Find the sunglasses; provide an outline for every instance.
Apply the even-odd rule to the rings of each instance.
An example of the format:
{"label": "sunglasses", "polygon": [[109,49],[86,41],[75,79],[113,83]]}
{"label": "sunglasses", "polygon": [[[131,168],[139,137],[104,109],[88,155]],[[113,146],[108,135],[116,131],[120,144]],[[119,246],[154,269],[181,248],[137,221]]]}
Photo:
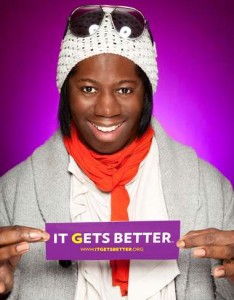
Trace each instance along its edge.
{"label": "sunglasses", "polygon": [[84,5],[86,6],[81,6],[75,9],[71,14],[68,21],[68,26],[70,30],[75,36],[83,38],[88,37],[96,33],[99,29],[104,19],[104,16],[111,16],[111,20],[114,27],[116,31],[121,37],[135,39],[140,37],[144,30],[147,26],[147,22],[141,12],[134,8],[122,6],[114,6],[104,5],[100,6],[96,5]]}

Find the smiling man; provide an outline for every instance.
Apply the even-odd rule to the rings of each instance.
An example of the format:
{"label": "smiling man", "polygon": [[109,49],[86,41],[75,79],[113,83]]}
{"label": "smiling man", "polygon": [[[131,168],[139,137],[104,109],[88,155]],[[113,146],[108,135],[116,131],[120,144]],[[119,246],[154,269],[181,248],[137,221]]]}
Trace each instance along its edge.
{"label": "smiling man", "polygon": [[[39,148],[24,162],[6,174],[1,180],[0,225],[0,296],[10,299],[118,300],[123,299],[133,300],[216,299],[234,299],[234,230],[234,213],[233,190],[229,182],[211,166],[199,159],[194,151],[172,140],[152,116],[153,95],[157,85],[157,69],[155,45],[144,16],[135,8],[112,6],[83,6],[74,10],[70,16],[66,32],[61,45],[57,73],[57,85],[61,94],[59,110],[60,128],[51,139]],[[50,237],[43,229],[46,222],[86,222],[168,220],[181,220],[183,237],[177,243],[178,247],[188,249],[182,250],[179,260],[109,261],[45,261],[43,243]],[[164,241],[169,241],[169,236],[164,236]]]}
{"label": "smiling man", "polygon": [[119,55],[107,54],[99,54],[101,55],[91,57],[80,62],[75,68],[69,82],[69,103],[72,117],[83,143],[98,153],[107,154],[114,153],[125,147],[135,140],[138,134],[139,128],[139,124],[142,113],[144,102],[144,85],[140,76],[137,72],[137,67],[133,62]]}

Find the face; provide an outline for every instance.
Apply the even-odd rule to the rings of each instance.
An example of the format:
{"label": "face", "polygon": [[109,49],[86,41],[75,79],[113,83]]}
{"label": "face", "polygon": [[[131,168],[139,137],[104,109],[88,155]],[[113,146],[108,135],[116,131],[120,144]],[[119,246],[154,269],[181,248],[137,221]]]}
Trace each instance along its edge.
{"label": "face", "polygon": [[135,64],[126,58],[112,54],[101,54],[87,59],[77,64],[75,74],[69,79],[69,99],[72,118],[76,126],[82,141],[90,148],[99,153],[106,154],[115,153],[128,145],[136,138],[144,102],[144,88],[143,83],[137,73]]}

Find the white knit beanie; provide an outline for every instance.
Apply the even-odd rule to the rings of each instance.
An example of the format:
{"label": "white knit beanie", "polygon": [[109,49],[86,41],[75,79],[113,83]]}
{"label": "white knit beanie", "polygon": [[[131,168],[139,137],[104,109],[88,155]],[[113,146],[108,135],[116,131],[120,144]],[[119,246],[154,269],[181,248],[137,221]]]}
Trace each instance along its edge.
{"label": "white knit beanie", "polygon": [[141,36],[134,39],[121,37],[116,31],[111,21],[109,14],[105,14],[104,19],[99,29],[95,33],[88,37],[81,38],[74,36],[68,28],[68,30],[61,44],[61,48],[58,61],[57,72],[57,86],[60,91],[67,76],[74,66],[81,61],[92,56],[105,53],[117,54],[127,58],[135,63],[146,73],[151,83],[153,91],[154,93],[156,91],[158,76],[158,72],[156,58],[156,51],[155,42],[153,45],[148,30],[145,28]]}

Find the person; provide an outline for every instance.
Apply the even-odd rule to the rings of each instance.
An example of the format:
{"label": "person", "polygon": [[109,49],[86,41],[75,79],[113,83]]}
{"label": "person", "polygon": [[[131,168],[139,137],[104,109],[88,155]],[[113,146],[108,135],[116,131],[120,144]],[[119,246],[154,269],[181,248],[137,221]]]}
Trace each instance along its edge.
{"label": "person", "polygon": [[[1,178],[0,225],[0,292],[2,299],[92,299],[126,299],[130,300],[159,299],[234,299],[234,207],[232,186],[217,170],[207,163],[199,159],[193,150],[171,139],[152,116],[153,97],[157,84],[156,50],[148,24],[141,12],[129,7],[92,5],[79,7],[71,13],[61,47],[57,71],[57,84],[60,91],[59,122],[61,128],[28,158]],[[43,230],[46,222],[60,222],[162,220],[181,220],[181,238],[177,244],[181,249],[178,261],[46,261],[44,255],[44,244],[49,238],[49,234]]]}

